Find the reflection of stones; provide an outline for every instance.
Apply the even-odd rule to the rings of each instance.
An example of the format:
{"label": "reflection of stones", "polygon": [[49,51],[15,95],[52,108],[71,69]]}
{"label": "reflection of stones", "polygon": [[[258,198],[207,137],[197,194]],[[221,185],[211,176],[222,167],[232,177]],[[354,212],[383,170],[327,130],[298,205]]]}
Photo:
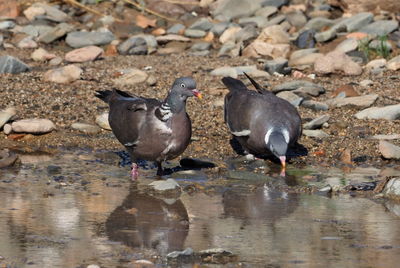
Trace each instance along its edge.
{"label": "reflection of stones", "polygon": [[155,249],[160,254],[165,255],[169,252],[176,250],[182,250],[189,229],[188,214],[181,200],[167,203],[164,201],[137,191],[131,188],[129,195],[125,198],[124,202],[111,213],[106,222],[106,232],[110,240],[119,241],[130,247],[137,248]]}
{"label": "reflection of stones", "polygon": [[267,219],[272,223],[294,212],[298,205],[299,201],[297,194],[293,194],[276,191],[265,186],[257,189],[251,193],[247,193],[237,192],[233,190],[229,190],[223,194],[223,200],[224,212],[227,217],[241,218],[245,220],[258,219]]}
{"label": "reflection of stones", "polygon": [[397,216],[400,217],[400,202],[396,201],[389,201],[384,204],[384,205],[386,208]]}
{"label": "reflection of stones", "polygon": [[4,168],[10,166],[11,166],[15,163],[18,158],[18,156],[12,153],[7,149],[5,149],[0,151],[0,168]]}

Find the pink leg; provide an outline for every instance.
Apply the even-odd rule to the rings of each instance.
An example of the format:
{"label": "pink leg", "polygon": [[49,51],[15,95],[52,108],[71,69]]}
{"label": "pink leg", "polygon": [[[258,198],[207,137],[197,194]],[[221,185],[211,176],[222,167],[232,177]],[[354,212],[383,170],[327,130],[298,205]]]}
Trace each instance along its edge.
{"label": "pink leg", "polygon": [[138,166],[136,163],[132,163],[131,170],[131,177],[132,181],[133,181],[137,180],[139,175]]}

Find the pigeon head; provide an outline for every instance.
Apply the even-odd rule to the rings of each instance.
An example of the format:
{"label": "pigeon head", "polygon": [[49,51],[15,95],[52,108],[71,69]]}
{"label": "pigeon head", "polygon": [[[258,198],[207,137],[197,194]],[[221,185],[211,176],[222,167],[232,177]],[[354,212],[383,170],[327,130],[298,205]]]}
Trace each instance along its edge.
{"label": "pigeon head", "polygon": [[172,94],[184,101],[189,97],[195,96],[200,99],[202,99],[202,95],[201,94],[196,88],[196,82],[190,77],[183,77],[176,79],[173,84],[171,91],[171,95]]}
{"label": "pigeon head", "polygon": [[275,131],[274,132],[268,133],[267,134],[265,138],[265,141],[269,149],[276,157],[280,159],[282,166],[285,167],[286,163],[286,154],[288,147],[288,135],[284,135],[287,133]]}

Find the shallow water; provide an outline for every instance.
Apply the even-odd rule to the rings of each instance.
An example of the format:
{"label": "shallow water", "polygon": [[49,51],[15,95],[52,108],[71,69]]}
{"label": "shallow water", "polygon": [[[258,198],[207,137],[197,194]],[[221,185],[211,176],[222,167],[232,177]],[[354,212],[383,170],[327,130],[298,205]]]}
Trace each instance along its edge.
{"label": "shallow water", "polygon": [[[55,155],[43,154],[21,155],[22,165],[13,168],[0,170],[0,265],[11,267],[85,267],[91,263],[106,267],[131,267],[134,260],[149,259],[161,267],[167,265],[166,255],[172,251],[192,248],[195,252],[212,248],[223,248],[237,254],[237,263],[250,267],[396,267],[400,261],[400,204],[393,202],[379,202],[364,198],[355,198],[344,194],[332,197],[292,193],[276,188],[258,175],[245,183],[243,179],[210,178],[214,183],[206,183],[207,172],[199,171],[191,178],[190,172],[172,174],[182,185],[203,184],[206,190],[184,191],[179,198],[168,198],[150,194],[144,186],[153,181],[154,169],[142,170],[143,177],[137,185],[129,182],[129,167],[118,167],[119,157],[112,152],[64,152]],[[272,178],[279,185],[301,184],[310,173],[309,168],[298,172],[292,172],[291,179]],[[316,176],[317,180],[335,175],[337,171],[331,170]],[[198,261],[188,259],[187,267]]]}

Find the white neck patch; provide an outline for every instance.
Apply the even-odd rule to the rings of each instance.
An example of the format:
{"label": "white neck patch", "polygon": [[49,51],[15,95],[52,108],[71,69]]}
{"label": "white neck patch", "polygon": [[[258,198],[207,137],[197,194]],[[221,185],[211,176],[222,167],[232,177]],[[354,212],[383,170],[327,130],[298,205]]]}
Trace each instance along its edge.
{"label": "white neck patch", "polygon": [[[288,130],[284,128],[285,129],[280,129],[280,131],[279,131],[284,137],[286,143],[289,144],[290,138]],[[266,134],[264,140],[266,145],[267,144],[268,144],[270,137],[270,136],[275,129],[273,127],[269,129]]]}

